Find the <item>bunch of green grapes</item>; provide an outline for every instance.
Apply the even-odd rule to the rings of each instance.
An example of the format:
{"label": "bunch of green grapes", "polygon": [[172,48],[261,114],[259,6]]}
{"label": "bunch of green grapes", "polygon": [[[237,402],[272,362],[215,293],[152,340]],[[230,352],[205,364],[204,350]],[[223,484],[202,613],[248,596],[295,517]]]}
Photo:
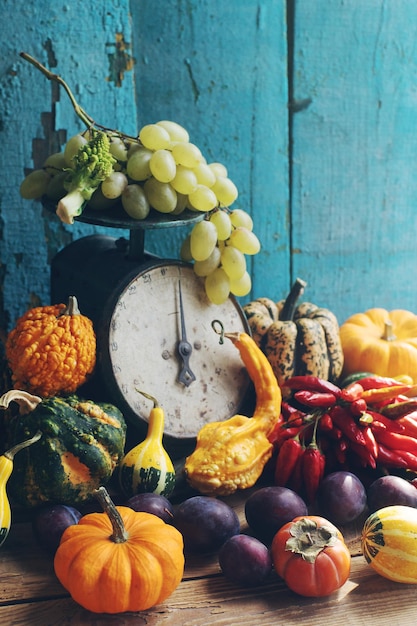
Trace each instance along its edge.
{"label": "bunch of green grapes", "polygon": [[193,261],[194,272],[204,279],[206,293],[210,301],[216,304],[221,304],[228,298],[230,293],[237,296],[247,295],[251,289],[251,278],[247,268],[246,255],[256,255],[260,250],[260,242],[253,230],[253,221],[249,214],[241,209],[230,210],[224,207],[218,207],[206,215],[204,220],[196,223],[182,245],[181,255],[184,260]]}
{"label": "bunch of green grapes", "polygon": [[[214,303],[220,304],[226,300],[230,293],[240,297],[249,294],[251,287],[251,279],[247,267],[245,255],[253,255],[260,251],[260,243],[253,231],[253,223],[250,215],[241,209],[229,210],[239,195],[236,186],[229,177],[226,167],[218,162],[208,163],[197,146],[191,142],[187,130],[175,122],[165,120],[143,126],[137,138],[128,137],[116,131],[106,130],[110,140],[110,151],[115,160],[112,173],[100,185],[86,205],[95,211],[106,210],[118,202],[132,219],[144,221],[152,209],[161,213],[178,215],[186,209],[205,214],[203,220],[196,223],[181,249],[181,257],[193,263],[196,274],[204,278],[207,296]],[[20,191],[24,198],[33,199],[45,196],[56,203],[66,194],[65,185],[67,173],[77,152],[89,139],[89,131],[69,138],[62,152],[48,156],[42,168],[29,174],[21,184]]]}

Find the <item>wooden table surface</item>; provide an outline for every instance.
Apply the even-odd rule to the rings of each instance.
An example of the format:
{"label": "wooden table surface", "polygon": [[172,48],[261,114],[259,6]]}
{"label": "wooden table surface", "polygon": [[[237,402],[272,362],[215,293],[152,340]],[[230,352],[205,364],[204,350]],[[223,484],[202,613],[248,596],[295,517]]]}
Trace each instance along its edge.
{"label": "wooden table surface", "polygon": [[[265,625],[342,626],[403,626],[417,623],[417,587],[390,582],[374,573],[361,554],[359,538],[360,526],[342,530],[352,555],[351,577],[342,588],[327,598],[312,599],[300,597],[288,590],[283,582],[273,573],[267,584],[257,588],[241,589],[228,582],[220,571],[216,555],[187,557],[183,581],[166,602],[144,612],[113,615],[96,615],[85,610],[74,602],[55,577],[52,558],[39,547],[33,537],[30,523],[19,516],[14,521],[8,538],[0,550],[0,622],[1,626],[18,625],[26,626],[87,625],[116,624],[120,626],[129,624],[152,626],[158,625],[173,626],[261,626]],[[238,511],[243,531],[245,526],[243,503],[247,496],[241,494],[225,499]]]}

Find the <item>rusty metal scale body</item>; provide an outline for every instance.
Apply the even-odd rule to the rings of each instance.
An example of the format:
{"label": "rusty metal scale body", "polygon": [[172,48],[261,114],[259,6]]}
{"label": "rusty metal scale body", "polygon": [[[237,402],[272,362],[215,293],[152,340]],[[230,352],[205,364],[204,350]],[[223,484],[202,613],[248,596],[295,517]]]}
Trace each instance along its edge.
{"label": "rusty metal scale body", "polygon": [[140,222],[125,218],[85,211],[77,220],[109,227],[130,229],[130,240],[102,235],[90,235],[75,241],[60,251],[51,262],[51,302],[65,302],[69,295],[76,295],[82,312],[93,320],[97,335],[97,376],[109,399],[123,411],[128,421],[142,433],[146,432],[148,415],[153,404],[137,391],[143,391],[157,398],[165,413],[165,444],[173,456],[181,456],[193,448],[198,431],[206,423],[224,420],[241,410],[250,382],[239,354],[231,342],[220,343],[211,323],[218,319],[227,331],[249,332],[246,317],[233,295],[222,305],[213,305],[205,294],[203,281],[195,275],[191,265],[174,259],[164,259],[148,254],[143,246],[146,229],[175,227],[196,221],[195,215],[170,219],[165,215]]}

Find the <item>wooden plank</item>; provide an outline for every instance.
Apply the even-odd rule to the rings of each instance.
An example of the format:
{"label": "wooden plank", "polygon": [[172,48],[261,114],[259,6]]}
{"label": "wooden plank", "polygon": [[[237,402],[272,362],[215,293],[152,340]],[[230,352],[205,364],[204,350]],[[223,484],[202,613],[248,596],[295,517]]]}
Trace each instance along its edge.
{"label": "wooden plank", "polygon": [[417,248],[415,244],[417,179],[415,173],[417,146],[416,124],[417,120],[416,89],[417,62],[415,29],[417,6],[413,0],[398,0],[394,3],[387,0],[303,0],[295,4],[293,94],[295,102],[305,104],[293,116],[292,202],[291,220],[293,232],[293,272],[310,283],[305,298],[334,310],[341,322],[352,313],[376,306],[417,309],[410,269],[417,266]]}
{"label": "wooden plank", "polygon": [[[300,619],[312,626],[319,626],[330,614],[332,626],[352,625],[367,626],[377,623],[381,625],[402,626],[415,623],[415,612],[417,608],[413,585],[399,585],[378,576],[367,566],[362,557],[354,557],[350,579],[341,589],[327,598],[303,598],[293,593],[273,574],[268,583],[259,588],[240,589],[228,582],[220,575],[183,581],[166,602],[150,610],[137,613],[129,613],[115,616],[95,615],[81,608],[64,593],[54,597],[53,589],[48,595],[24,596],[16,603],[0,601],[0,623],[31,624],[38,625],[53,624],[57,626],[61,624],[92,624],[115,623],[119,625],[145,623],[149,626],[159,624],[174,625],[191,624],[195,626],[210,624],[210,626],[240,624],[247,626],[272,624],[278,618],[289,625],[299,625]],[[4,579],[3,575],[0,579],[3,599]]]}
{"label": "wooden plank", "polygon": [[[125,0],[99,3],[76,0],[71,2],[40,0],[32,6],[24,0],[4,0],[0,5],[0,23],[7,26],[7,37],[4,31],[0,68],[2,108],[1,123],[3,145],[9,147],[0,154],[0,163],[4,174],[0,180],[0,328],[12,325],[17,317],[31,306],[49,303],[49,261],[60,248],[83,235],[97,231],[96,227],[77,224],[72,227],[65,226],[54,216],[45,215],[39,202],[22,201],[19,192],[19,187],[26,171],[41,166],[46,156],[52,152],[59,151],[68,137],[84,128],[76,116],[66,94],[18,56],[21,51],[26,51],[38,59],[52,71],[59,74],[67,81],[79,103],[99,122],[112,128],[120,126],[126,132],[136,132],[136,111],[133,89],[133,72],[126,71],[120,87],[115,84],[113,77],[117,33],[123,33],[126,42],[131,42],[129,2]],[[116,231],[119,237],[125,231]]]}
{"label": "wooden plank", "polygon": [[[253,293],[256,297],[270,292],[271,277],[277,300],[289,287],[288,158],[287,64],[285,2],[272,0],[255,1],[249,0],[215,0],[186,3],[168,0],[162,3],[146,0],[132,4],[135,42],[135,70],[139,125],[169,118],[183,124],[209,161],[222,161],[241,193],[234,205],[251,213],[255,223],[254,230],[262,241],[263,249],[255,258],[248,258],[248,266],[253,278]],[[146,235],[147,248],[160,256],[177,256],[180,245],[189,228],[150,233]]]}

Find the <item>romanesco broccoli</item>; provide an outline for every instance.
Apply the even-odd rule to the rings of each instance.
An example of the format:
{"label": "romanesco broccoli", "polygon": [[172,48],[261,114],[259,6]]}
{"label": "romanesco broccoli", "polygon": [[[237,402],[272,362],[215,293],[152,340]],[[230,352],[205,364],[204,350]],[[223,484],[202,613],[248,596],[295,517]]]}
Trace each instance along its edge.
{"label": "romanesco broccoli", "polygon": [[56,212],[62,222],[69,224],[74,223],[74,217],[80,215],[86,203],[91,197],[93,193],[106,178],[110,175],[113,170],[113,166],[116,161],[110,152],[110,143],[108,135],[105,132],[93,130],[93,136],[86,144],[82,146],[73,158],[73,167],[68,170],[69,175],[64,187],[69,192],[59,201]]}

